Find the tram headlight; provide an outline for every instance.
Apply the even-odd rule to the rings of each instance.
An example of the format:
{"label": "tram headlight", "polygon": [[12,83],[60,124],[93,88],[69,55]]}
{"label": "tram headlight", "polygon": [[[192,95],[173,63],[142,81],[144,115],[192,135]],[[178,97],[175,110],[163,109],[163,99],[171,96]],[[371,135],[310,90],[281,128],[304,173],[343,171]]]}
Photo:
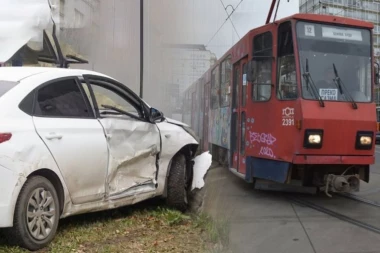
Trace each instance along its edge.
{"label": "tram headlight", "polygon": [[310,136],[309,134],[308,141],[311,144],[320,144],[321,140],[321,135],[317,134],[311,134]]}
{"label": "tram headlight", "polygon": [[363,145],[371,145],[372,143],[372,137],[368,136],[361,136],[360,139],[360,144]]}
{"label": "tram headlight", "polygon": [[356,137],[356,149],[367,150],[371,149],[372,147],[372,145],[374,133],[370,131],[358,131]]}
{"label": "tram headlight", "polygon": [[323,130],[317,129],[307,129],[305,130],[304,143],[304,147],[307,148],[320,148],[322,147],[323,135]]}

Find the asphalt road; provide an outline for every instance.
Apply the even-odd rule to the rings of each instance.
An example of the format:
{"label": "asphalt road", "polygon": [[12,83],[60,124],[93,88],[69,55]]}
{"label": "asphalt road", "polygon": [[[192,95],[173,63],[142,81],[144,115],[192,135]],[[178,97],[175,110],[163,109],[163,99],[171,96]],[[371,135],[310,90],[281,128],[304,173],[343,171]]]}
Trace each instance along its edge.
{"label": "asphalt road", "polygon": [[375,156],[375,166],[374,164],[371,168],[372,170],[380,173],[380,145],[376,145]]}
{"label": "asphalt road", "polygon": [[[202,209],[216,218],[227,221],[230,231],[230,246],[233,252],[266,253],[357,253],[371,253],[380,252],[380,235],[338,219],[303,206],[288,202],[279,192],[266,192],[253,189],[252,185],[246,183],[224,168],[218,167],[209,170],[206,179],[204,203]],[[371,167],[371,179],[369,184],[363,183],[360,194],[369,199],[380,201],[380,145],[376,149],[376,164]],[[369,223],[377,223],[380,217],[371,217],[367,211],[355,206],[349,206],[356,215],[367,218]],[[343,202],[338,205],[343,207],[347,204]]]}

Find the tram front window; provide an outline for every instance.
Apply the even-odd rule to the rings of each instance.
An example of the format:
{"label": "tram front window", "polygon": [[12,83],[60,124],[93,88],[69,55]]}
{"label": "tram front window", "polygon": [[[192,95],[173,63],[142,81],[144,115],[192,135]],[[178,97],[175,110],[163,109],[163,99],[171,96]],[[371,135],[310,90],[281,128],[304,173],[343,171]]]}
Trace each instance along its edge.
{"label": "tram front window", "polygon": [[[370,102],[372,93],[371,88],[371,79],[372,75],[371,60],[371,52],[370,31],[366,29],[362,29],[328,25],[316,23],[303,22],[299,21],[297,24],[297,37],[301,75],[307,73],[307,68],[310,74],[308,78],[302,78],[302,95],[304,99],[308,99],[315,100],[319,99],[318,94],[323,100],[342,101],[350,102],[350,97],[356,102]],[[311,89],[316,88],[317,94]],[[340,82],[336,77],[340,78]],[[315,84],[315,86],[311,82]]]}

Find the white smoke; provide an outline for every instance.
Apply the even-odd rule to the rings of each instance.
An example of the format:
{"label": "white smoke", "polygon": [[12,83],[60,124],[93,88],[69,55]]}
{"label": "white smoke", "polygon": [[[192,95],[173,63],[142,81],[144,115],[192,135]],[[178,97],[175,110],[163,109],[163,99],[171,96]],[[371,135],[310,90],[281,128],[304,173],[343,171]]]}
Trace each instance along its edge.
{"label": "white smoke", "polygon": [[29,42],[33,45],[33,49],[38,50],[42,49],[43,30],[47,28],[51,22],[51,11],[47,0],[0,0],[1,7],[0,10],[0,63],[6,62],[23,46]]}

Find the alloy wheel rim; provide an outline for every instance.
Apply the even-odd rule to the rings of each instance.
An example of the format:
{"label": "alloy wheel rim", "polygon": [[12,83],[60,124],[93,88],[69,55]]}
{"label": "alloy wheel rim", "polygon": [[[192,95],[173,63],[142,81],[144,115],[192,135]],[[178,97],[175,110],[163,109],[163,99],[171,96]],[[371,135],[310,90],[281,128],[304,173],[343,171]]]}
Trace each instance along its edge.
{"label": "alloy wheel rim", "polygon": [[28,202],[26,215],[27,223],[28,230],[32,237],[37,240],[43,240],[47,238],[50,234],[56,221],[56,209],[54,200],[51,192],[43,188],[38,188],[33,191],[30,197]]}

